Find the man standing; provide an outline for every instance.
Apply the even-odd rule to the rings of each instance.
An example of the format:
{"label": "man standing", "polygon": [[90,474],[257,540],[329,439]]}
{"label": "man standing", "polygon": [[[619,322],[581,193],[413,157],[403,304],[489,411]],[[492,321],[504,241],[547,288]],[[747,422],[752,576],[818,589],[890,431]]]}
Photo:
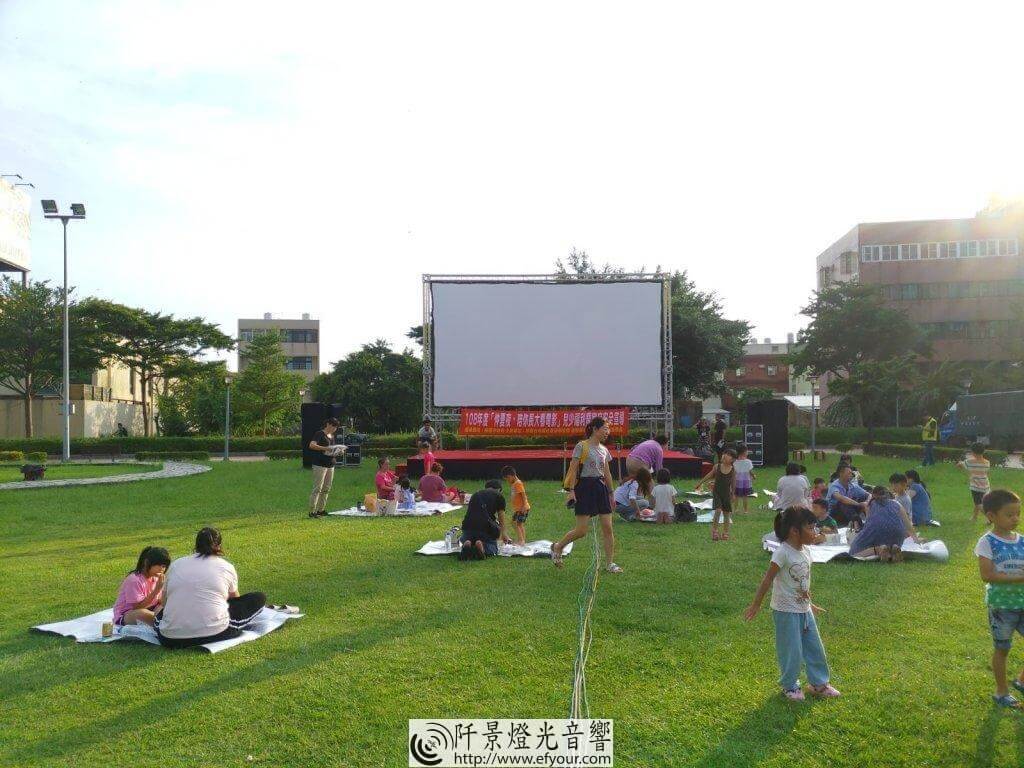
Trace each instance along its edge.
{"label": "man standing", "polygon": [[935,465],[934,452],[934,448],[938,438],[938,427],[936,419],[932,416],[928,416],[922,430],[922,439],[924,451],[922,462],[923,466]]}
{"label": "man standing", "polygon": [[334,468],[336,464],[336,453],[339,447],[344,451],[344,446],[336,446],[334,436],[340,424],[339,420],[332,417],[325,421],[322,429],[314,435],[308,446],[315,454],[312,467],[314,482],[313,488],[310,498],[310,505],[309,518],[315,518],[327,515],[325,509],[328,496],[333,482]]}
{"label": "man standing", "polygon": [[725,446],[726,423],[723,414],[719,413],[716,417],[713,436],[713,444],[717,459],[720,463]]}

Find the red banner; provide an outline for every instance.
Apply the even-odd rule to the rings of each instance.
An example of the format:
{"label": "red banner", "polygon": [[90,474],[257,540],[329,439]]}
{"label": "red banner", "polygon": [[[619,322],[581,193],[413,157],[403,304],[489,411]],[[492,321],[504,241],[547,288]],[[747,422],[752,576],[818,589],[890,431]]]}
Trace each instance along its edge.
{"label": "red banner", "polygon": [[628,434],[630,408],[540,410],[462,408],[459,435],[464,436],[531,435],[536,436],[582,436],[586,425],[593,417],[601,416],[610,424],[612,436],[622,436]]}

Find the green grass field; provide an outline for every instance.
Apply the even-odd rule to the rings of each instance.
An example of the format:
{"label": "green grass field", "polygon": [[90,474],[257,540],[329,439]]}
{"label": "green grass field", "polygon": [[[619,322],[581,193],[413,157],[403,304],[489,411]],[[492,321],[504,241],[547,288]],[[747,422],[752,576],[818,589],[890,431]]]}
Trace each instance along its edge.
{"label": "green grass field", "polygon": [[[73,464],[63,465],[59,463],[47,463],[44,480],[57,480],[102,477],[130,473],[155,471],[160,468],[160,464]],[[24,480],[20,469],[26,462],[0,464],[0,483]]]}
{"label": "green grass field", "polygon": [[[0,764],[7,766],[405,766],[408,717],[566,717],[576,630],[576,601],[591,554],[588,539],[558,572],[547,561],[497,558],[478,564],[415,556],[412,551],[462,518],[308,520],[305,511],[310,475],[293,462],[218,464],[206,475],[117,486],[5,492],[0,497]],[[618,766],[1006,766],[1024,763],[1024,719],[992,709],[988,666],[991,647],[973,549],[983,524],[971,522],[966,480],[949,464],[924,472],[942,528],[924,531],[948,542],[950,563],[815,565],[813,587],[816,601],[829,611],[818,619],[842,699],[791,705],[779,697],[769,610],[748,625],[741,617],[768,562],[759,540],[771,526],[768,512],[739,516],[733,541],[711,544],[707,525],[616,524],[622,576],[602,576],[593,615],[594,639],[587,673],[591,716],[614,718]],[[244,590],[263,589],[274,600],[300,605],[309,615],[262,639],[214,656],[137,644],[89,645],[28,632],[29,625],[80,616],[112,604],[119,582],[145,544],[164,545],[176,556],[186,554],[199,526],[218,525]],[[534,506],[527,531],[531,538],[556,538],[573,522],[553,482],[527,485]],[[332,508],[346,506],[372,487],[372,469],[337,470]],[[870,482],[910,465],[892,460],[857,457]],[[993,484],[1024,491],[1024,472],[995,470]],[[779,470],[761,472],[756,487],[774,487]],[[810,466],[811,477],[832,470],[834,454],[826,465]],[[1010,654],[1012,667],[1024,663],[1024,646]]]}

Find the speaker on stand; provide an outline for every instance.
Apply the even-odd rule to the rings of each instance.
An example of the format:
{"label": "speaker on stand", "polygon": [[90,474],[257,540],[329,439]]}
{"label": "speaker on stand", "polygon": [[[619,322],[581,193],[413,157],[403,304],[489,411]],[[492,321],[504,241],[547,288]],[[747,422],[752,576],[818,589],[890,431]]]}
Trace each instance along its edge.
{"label": "speaker on stand", "polygon": [[763,426],[763,460],[765,465],[786,465],[789,456],[788,443],[788,402],[783,399],[774,399],[747,404],[746,411],[746,424],[759,424]]}

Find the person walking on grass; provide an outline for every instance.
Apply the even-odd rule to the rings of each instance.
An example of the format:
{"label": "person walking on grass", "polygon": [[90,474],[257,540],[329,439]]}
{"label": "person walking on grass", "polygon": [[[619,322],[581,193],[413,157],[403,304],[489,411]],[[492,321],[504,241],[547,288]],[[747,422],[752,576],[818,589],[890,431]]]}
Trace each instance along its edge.
{"label": "person walking on grass", "polygon": [[749,448],[744,444],[739,444],[736,448],[737,458],[733,465],[736,476],[735,496],[737,500],[741,501],[742,513],[747,515],[749,498],[754,495],[753,481],[757,478],[753,470],[754,465],[748,456]]}
{"label": "person walking on grass", "polygon": [[770,587],[772,592],[771,605],[775,629],[776,651],[780,672],[780,683],[783,695],[791,701],[803,701],[805,696],[798,679],[801,667],[805,665],[809,684],[807,692],[819,698],[836,698],[841,693],[830,685],[830,671],[814,615],[824,611],[812,602],[810,583],[812,558],[805,548],[816,540],[816,517],[804,507],[789,507],[775,516],[774,529],[780,545],[773,554],[767,572],[758,587],[754,599],[744,613],[745,621],[752,621],[760,610],[764,598]]}
{"label": "person walking on grass", "polygon": [[970,447],[969,452],[963,461],[958,462],[957,466],[969,476],[969,488],[974,506],[972,521],[977,519],[982,510],[982,501],[984,496],[990,489],[990,484],[988,476],[991,466],[989,461],[985,456],[985,446],[980,443],[975,443]]}
{"label": "person walking on grass", "polygon": [[333,483],[334,469],[336,465],[336,446],[334,436],[340,424],[339,420],[332,417],[324,421],[322,428],[313,437],[307,447],[314,452],[312,471],[314,483],[310,498],[309,518],[315,518],[325,516],[326,502]]}
{"label": "person walking on grass", "polygon": [[575,526],[552,546],[552,561],[557,568],[563,565],[562,554],[566,545],[586,536],[591,518],[599,517],[605,557],[608,563],[606,570],[610,573],[622,573],[622,568],[614,562],[614,537],[611,514],[613,507],[613,484],[610,468],[610,453],[602,443],[609,437],[610,429],[605,419],[596,416],[586,426],[586,438],[575,446],[563,486],[569,494],[567,505],[574,508]]}
{"label": "person walking on grass", "polygon": [[[729,540],[733,509],[733,500],[736,488],[736,472],[734,466],[736,452],[731,448],[723,451],[720,461],[714,465],[713,469],[696,485],[695,490],[700,491],[704,484],[713,480],[712,497],[714,511],[711,536],[712,541]],[[721,535],[719,533],[719,520],[724,524]]]}
{"label": "person walking on grass", "polygon": [[[994,647],[991,664],[996,686],[993,699],[998,706],[1021,710],[1021,702],[1009,692],[1007,682],[1007,659],[1014,633],[1024,634],[1024,541],[1016,529],[1020,519],[1021,501],[1018,495],[1007,490],[996,489],[986,494],[983,500],[983,510],[993,529],[981,536],[973,552],[978,558],[980,577],[985,584],[985,597]],[[1024,693],[1024,669],[1011,684],[1018,691]]]}
{"label": "person walking on grass", "polygon": [[927,416],[922,429],[922,439],[923,449],[922,466],[935,465],[934,452],[934,448],[938,438],[938,425],[936,419],[931,416]]}

